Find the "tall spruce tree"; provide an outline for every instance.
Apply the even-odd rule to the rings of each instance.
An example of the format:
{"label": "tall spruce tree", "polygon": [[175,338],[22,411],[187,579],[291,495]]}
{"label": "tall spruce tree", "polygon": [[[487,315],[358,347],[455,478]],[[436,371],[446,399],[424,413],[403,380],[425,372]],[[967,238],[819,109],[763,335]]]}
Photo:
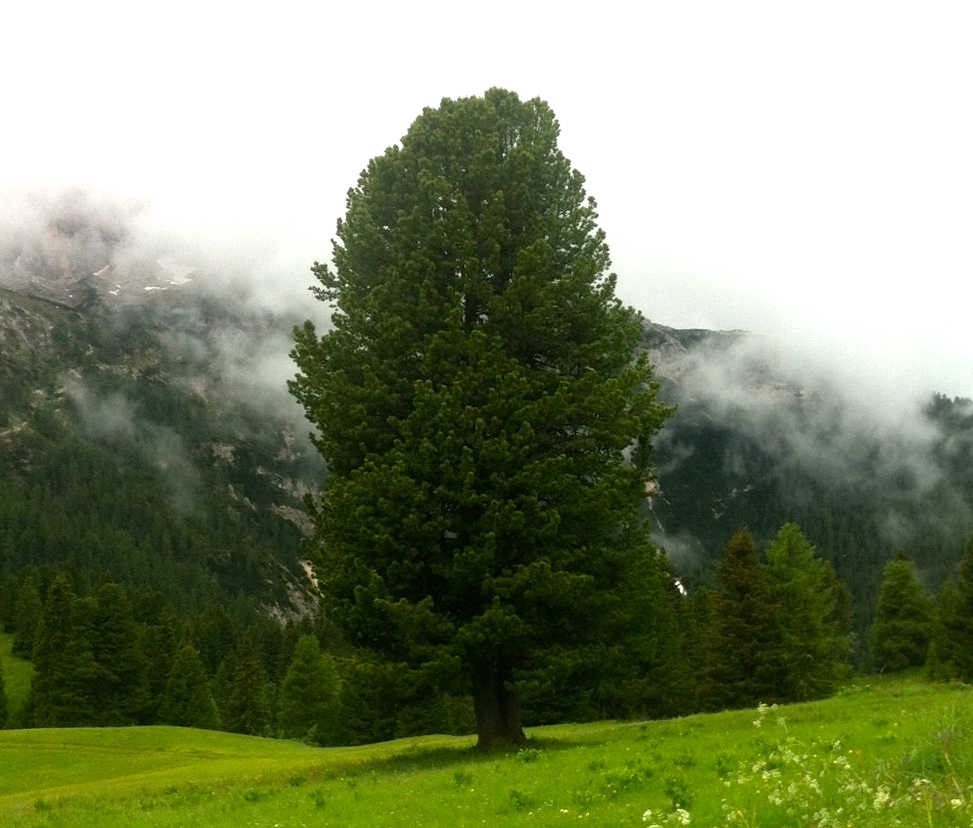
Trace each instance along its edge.
{"label": "tall spruce tree", "polygon": [[305,738],[321,744],[328,743],[334,730],[340,687],[340,682],[336,666],[330,654],[322,653],[316,635],[304,635],[299,640],[281,688],[278,727],[283,736],[291,738]]}
{"label": "tall spruce tree", "polygon": [[33,661],[35,670],[32,678],[31,693],[34,725],[40,727],[64,727],[88,725],[92,723],[96,710],[92,695],[92,684],[96,671],[95,662],[76,609],[76,599],[66,578],[59,574],[50,585],[34,639]]}
{"label": "tall spruce tree", "polygon": [[767,562],[771,592],[778,609],[775,617],[781,641],[781,649],[779,688],[784,699],[792,701],[805,701],[824,697],[835,690],[840,680],[847,675],[852,642],[835,614],[839,598],[833,573],[795,523],[783,525],[767,549]]}
{"label": "tall spruce tree", "polygon": [[251,735],[264,735],[269,723],[269,713],[267,701],[267,677],[262,658],[253,630],[248,630],[241,644],[223,716],[223,727],[233,732]]}
{"label": "tall spruce tree", "polygon": [[781,700],[779,666],[782,654],[782,645],[776,619],[779,606],[774,601],[767,571],[760,559],[750,532],[743,528],[731,538],[716,572],[716,588],[705,596],[703,627],[700,633],[701,667],[698,682],[698,692],[701,704],[708,709],[740,708]]}
{"label": "tall spruce tree", "polygon": [[124,587],[115,583],[107,582],[101,584],[92,595],[81,602],[86,632],[95,666],[90,688],[95,714],[91,724],[106,726],[117,726],[148,723],[151,702],[148,679],[148,663],[141,649],[140,634]]}
{"label": "tall spruce tree", "polygon": [[870,635],[871,665],[877,672],[894,672],[925,665],[934,625],[934,607],[932,599],[917,578],[913,562],[900,551],[895,559],[889,562],[884,569],[881,589]]}
{"label": "tall spruce tree", "polygon": [[216,705],[199,654],[191,644],[185,643],[176,651],[172,664],[171,670],[159,708],[158,720],[164,724],[207,729],[218,729],[219,719]]}
{"label": "tall spruce tree", "polygon": [[646,542],[645,491],[650,478],[651,438],[670,412],[658,403],[646,359],[632,359],[640,331],[639,317],[616,298],[607,245],[580,175],[557,148],[559,126],[547,104],[495,88],[480,97],[443,101],[438,109],[425,109],[399,144],[371,161],[349,195],[333,251],[334,265],[314,264],[320,298],[334,303],[333,328],[320,338],[310,323],[295,331],[294,357],[300,371],[290,388],[319,430],[315,441],[330,469],[316,521],[319,571],[331,616],[354,642],[425,676],[433,689],[473,692],[480,747],[524,740],[519,690],[533,680],[576,687],[598,675],[608,635],[621,628],[628,607],[613,597],[653,551]]}

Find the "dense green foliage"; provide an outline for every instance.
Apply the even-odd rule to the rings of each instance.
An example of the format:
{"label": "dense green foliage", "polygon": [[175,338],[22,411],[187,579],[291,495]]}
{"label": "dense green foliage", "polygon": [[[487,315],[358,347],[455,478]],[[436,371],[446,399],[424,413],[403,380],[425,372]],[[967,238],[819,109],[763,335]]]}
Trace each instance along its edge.
{"label": "dense green foliage", "polygon": [[[94,583],[103,573],[119,583],[148,585],[184,611],[196,611],[212,601],[286,602],[285,583],[300,581],[298,528],[278,514],[278,506],[301,507],[289,481],[321,471],[313,450],[301,452],[293,446],[296,422],[271,408],[226,392],[216,343],[229,327],[256,325],[189,293],[111,314],[93,309],[82,312],[0,290],[0,334],[5,350],[0,372],[0,580],[29,566],[60,567]],[[17,653],[30,654],[32,629],[28,619],[39,617],[39,605],[25,592]]]}
{"label": "dense green foliage", "polygon": [[293,738],[304,738],[319,744],[327,744],[333,741],[337,725],[337,717],[340,694],[340,680],[334,660],[330,655],[322,652],[317,638],[312,635],[304,635],[298,640],[292,660],[281,687],[279,719],[279,730],[283,736]]}
{"label": "dense green foliage", "polygon": [[781,654],[781,645],[775,619],[779,606],[774,602],[769,578],[748,530],[739,530],[728,542],[724,556],[717,569],[715,589],[703,594],[704,610],[701,635],[701,667],[698,692],[706,709],[755,706],[758,702],[778,699],[777,668]]}
{"label": "dense green foliage", "polygon": [[268,731],[269,715],[267,696],[267,677],[263,664],[262,656],[258,649],[256,639],[249,632],[244,638],[237,659],[230,690],[222,716],[226,729],[234,732],[252,735],[263,735]]}
{"label": "dense green foliage", "polygon": [[973,681],[973,536],[966,546],[966,554],[960,566],[957,578],[944,584],[937,603],[929,656],[930,669],[933,676],[942,679],[960,679],[968,683]]}
{"label": "dense green foliage", "polygon": [[8,700],[6,690],[6,685],[2,661],[0,661],[0,729],[7,723],[9,713]]}
{"label": "dense green foliage", "polygon": [[316,265],[320,297],[334,302],[333,328],[320,338],[311,324],[297,330],[294,356],[301,372],[290,387],[320,431],[316,442],[330,470],[316,522],[319,568],[331,616],[352,640],[419,674],[433,688],[474,694],[481,744],[522,739],[520,697],[533,688],[550,695],[586,690],[596,675],[609,683],[645,602],[629,585],[647,586],[659,575],[647,534],[645,492],[650,476],[651,438],[669,412],[656,402],[647,360],[633,358],[640,331],[638,316],[615,298],[608,251],[580,175],[557,149],[558,125],[546,104],[494,88],[481,97],[447,101],[422,113],[398,146],[371,160],[349,197],[334,249],[334,266]]}
{"label": "dense green foliage", "polygon": [[98,716],[97,700],[91,691],[97,668],[79,614],[78,602],[65,578],[61,575],[53,583],[48,592],[35,637],[33,656],[35,670],[30,703],[33,724],[40,727],[65,727],[87,725]]}
{"label": "dense green foliage", "polygon": [[159,721],[165,724],[206,729],[217,729],[219,721],[218,713],[199,654],[191,644],[187,643],[177,650],[159,707]]}
{"label": "dense green foliage", "polygon": [[778,698],[790,701],[805,701],[824,697],[835,691],[842,679],[847,678],[851,647],[851,636],[838,611],[842,586],[834,576],[830,565],[818,555],[796,524],[790,523],[783,526],[767,549],[767,563],[772,599],[776,604],[775,623],[781,647],[778,665]]}
{"label": "dense green foliage", "polygon": [[873,668],[880,672],[894,672],[926,664],[933,628],[934,602],[916,576],[914,563],[901,552],[885,568],[876,612],[870,635],[870,650]]}
{"label": "dense green foliage", "polygon": [[850,624],[843,610],[846,600],[845,589],[827,562],[821,559],[795,524],[785,524],[768,547],[764,563],[748,530],[741,530],[732,537],[716,572],[716,587],[701,592],[697,600],[701,603],[698,695],[705,709],[753,706],[760,702],[792,702],[821,698],[833,693],[850,674]]}

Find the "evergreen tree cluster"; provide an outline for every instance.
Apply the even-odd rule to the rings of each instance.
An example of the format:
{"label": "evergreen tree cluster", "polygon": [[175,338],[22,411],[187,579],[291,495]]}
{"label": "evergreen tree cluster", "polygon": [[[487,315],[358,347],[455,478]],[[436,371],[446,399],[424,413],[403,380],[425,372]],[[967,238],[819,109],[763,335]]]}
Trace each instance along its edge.
{"label": "evergreen tree cluster", "polygon": [[[869,664],[869,630],[889,555],[903,548],[920,567],[923,583],[935,590],[955,574],[958,547],[966,541],[973,502],[973,400],[935,394],[913,415],[925,438],[919,446],[878,429],[869,431],[847,422],[848,412],[836,407],[833,394],[775,398],[769,410],[743,381],[737,390],[751,401],[730,413],[720,406],[719,397],[685,391],[678,382],[662,380],[661,398],[679,405],[678,414],[668,422],[657,448],[661,496],[652,500],[657,529],[664,526],[666,538],[692,539],[695,555],[684,558],[680,575],[690,590],[707,585],[725,544],[736,529],[746,525],[758,539],[770,539],[784,522],[795,522],[830,561],[848,587],[852,600],[856,664]],[[699,331],[677,331],[672,333],[692,354]],[[709,350],[731,347],[719,339],[716,344],[700,346],[698,361],[707,365]],[[660,350],[650,327],[642,346]]]}
{"label": "evergreen tree cluster", "polygon": [[704,709],[747,707],[763,702],[805,701],[824,697],[833,692],[850,671],[851,629],[847,591],[825,559],[820,557],[795,524],[784,525],[761,558],[748,529],[735,533],[716,572],[716,586],[697,594],[699,622],[698,695]]}
{"label": "evergreen tree cluster", "polygon": [[[28,569],[0,590],[0,617],[22,655],[32,658],[35,674],[25,708],[7,712],[0,669],[0,725],[50,727],[164,724],[300,739],[316,744],[356,744],[431,732],[467,733],[476,727],[470,698],[444,692],[432,680],[350,644],[323,620],[285,623],[242,605],[232,612],[217,603],[194,615],[182,615],[157,593],[130,590],[105,578],[82,594],[63,571]],[[848,590],[795,524],[786,524],[760,554],[749,531],[740,529],[728,542],[712,586],[687,595],[659,558],[646,579],[634,584],[628,598],[640,607],[642,625],[613,656],[619,661],[612,681],[540,682],[525,687],[524,711],[536,724],[615,717],[659,718],[693,712],[818,699],[833,693],[850,676],[851,628]],[[881,673],[925,667],[933,679],[973,681],[973,538],[963,564],[935,599],[921,584],[911,561],[901,553],[887,564],[869,640],[870,668]]]}
{"label": "evergreen tree cluster", "polygon": [[28,569],[9,582],[0,602],[0,614],[5,628],[12,631],[19,654],[32,660],[34,672],[29,696],[22,710],[11,711],[10,725],[34,727],[115,726],[158,724],[226,730],[254,735],[278,735],[330,744],[337,741],[341,682],[333,655],[320,647],[320,640],[331,640],[324,626],[309,621],[284,623],[243,605],[235,614],[214,603],[198,615],[181,615],[157,593],[130,590],[105,578],[81,596],[64,571]]}

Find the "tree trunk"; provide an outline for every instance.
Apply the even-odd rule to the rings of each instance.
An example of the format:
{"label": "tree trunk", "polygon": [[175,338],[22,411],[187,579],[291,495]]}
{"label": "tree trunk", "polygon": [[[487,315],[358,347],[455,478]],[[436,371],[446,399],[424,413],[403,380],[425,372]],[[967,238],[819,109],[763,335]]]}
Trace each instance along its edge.
{"label": "tree trunk", "polygon": [[488,750],[500,747],[522,745],[527,742],[523,729],[519,694],[507,687],[504,678],[494,666],[484,670],[473,697],[478,736],[477,749]]}

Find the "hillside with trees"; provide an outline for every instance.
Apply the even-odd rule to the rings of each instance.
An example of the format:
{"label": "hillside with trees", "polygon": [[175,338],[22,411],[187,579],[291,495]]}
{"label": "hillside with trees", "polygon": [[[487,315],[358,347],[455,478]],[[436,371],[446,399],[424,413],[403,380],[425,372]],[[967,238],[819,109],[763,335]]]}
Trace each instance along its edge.
{"label": "hillside with trees", "polygon": [[657,491],[652,500],[655,540],[666,549],[679,576],[690,589],[711,584],[723,546],[738,529],[748,527],[759,545],[768,543],[784,523],[795,522],[849,587],[858,662],[866,663],[869,629],[877,606],[886,564],[902,551],[912,561],[921,584],[932,594],[957,573],[973,524],[973,484],[969,460],[973,453],[973,401],[936,394],[887,410],[882,400],[863,398],[831,376],[788,361],[776,344],[742,332],[680,331],[646,321],[641,346],[647,350],[661,386],[660,399],[679,408],[656,442]]}
{"label": "hillside with trees", "polygon": [[615,295],[606,242],[581,176],[557,150],[558,125],[546,104],[493,90],[422,114],[401,145],[372,160],[351,194],[330,265],[314,265],[317,295],[335,315],[316,326],[321,301],[296,307],[192,261],[187,266],[138,240],[128,206],[111,207],[76,192],[51,201],[37,237],[0,237],[0,617],[14,655],[33,664],[31,693],[8,710],[0,671],[0,717],[10,726],[174,724],[335,744],[361,743],[420,733],[477,731],[483,745],[523,742],[523,725],[617,717],[660,717],[757,703],[817,699],[834,692],[854,668],[889,672],[926,666],[933,678],[969,680],[973,605],[973,401],[939,394],[897,411],[786,358],[774,343],[740,332],[671,329],[642,318]]}

